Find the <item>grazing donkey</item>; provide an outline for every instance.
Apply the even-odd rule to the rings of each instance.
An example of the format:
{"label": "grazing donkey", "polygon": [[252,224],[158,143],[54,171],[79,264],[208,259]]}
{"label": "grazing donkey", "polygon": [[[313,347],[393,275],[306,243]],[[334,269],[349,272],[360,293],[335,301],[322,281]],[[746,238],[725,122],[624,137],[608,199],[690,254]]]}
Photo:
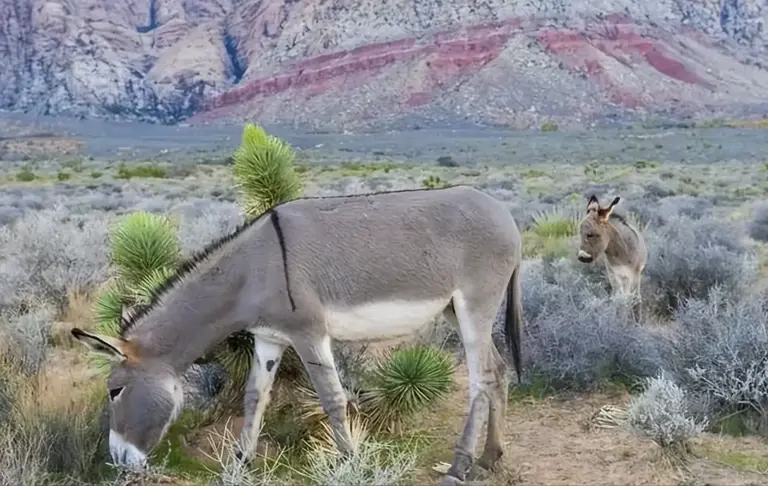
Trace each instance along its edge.
{"label": "grazing donkey", "polygon": [[588,200],[587,214],[580,224],[580,248],[578,254],[578,260],[585,263],[591,263],[604,254],[604,261],[607,275],[615,294],[634,294],[639,300],[641,278],[647,259],[647,252],[644,240],[639,231],[635,228],[622,216],[613,213],[613,208],[620,202],[620,197],[616,196],[607,208],[601,207],[596,196],[592,195]]}
{"label": "grazing donkey", "polygon": [[323,198],[304,198],[280,204],[207,247],[166,282],[149,305],[135,310],[123,323],[120,337],[113,338],[73,329],[73,336],[94,350],[117,361],[108,378],[111,413],[109,446],[113,462],[122,465],[145,465],[148,455],[181,411],[183,396],[179,377],[199,356],[237,330],[249,330],[255,338],[255,358],[245,392],[245,417],[237,456],[248,461],[255,448],[278,365],[287,346],[293,346],[303,363],[332,426],[335,443],[343,454],[355,451],[346,414],[346,398],[334,362],[330,339],[345,341],[388,338],[414,333],[441,313],[459,328],[467,359],[470,382],[468,417],[443,484],[459,484],[472,471],[474,451],[487,413],[487,440],[477,465],[491,470],[502,456],[502,442],[508,390],[507,365],[492,340],[491,330],[499,307],[507,296],[505,334],[519,382],[522,309],[520,281],[521,234],[507,207],[494,198],[471,187],[459,186],[434,190],[415,190]]}

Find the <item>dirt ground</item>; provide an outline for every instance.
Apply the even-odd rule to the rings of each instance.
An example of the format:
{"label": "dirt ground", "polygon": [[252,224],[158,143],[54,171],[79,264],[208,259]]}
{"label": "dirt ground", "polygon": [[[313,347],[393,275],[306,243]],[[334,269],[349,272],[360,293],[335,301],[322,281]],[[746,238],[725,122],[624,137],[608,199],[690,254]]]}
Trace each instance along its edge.
{"label": "dirt ground", "polygon": [[[491,477],[474,485],[505,485],[556,486],[592,485],[631,486],[639,485],[722,486],[768,485],[768,471],[748,466],[765,464],[768,456],[768,443],[758,438],[737,438],[704,434],[693,443],[694,455],[685,468],[675,467],[664,461],[656,444],[618,428],[598,428],[591,426],[591,418],[603,405],[626,407],[628,394],[618,391],[614,393],[600,393],[568,398],[521,399],[510,401],[507,414],[503,463]],[[452,394],[437,407],[418,419],[420,434],[442,439],[433,441],[410,485],[437,485],[441,476],[430,467],[440,461],[450,462],[453,447],[460,434],[466,414],[468,392],[466,366],[458,365],[455,378],[456,387]],[[208,431],[221,432],[225,424],[216,423],[190,437],[188,453],[200,457],[205,454],[196,449],[206,450]],[[229,425],[236,434],[242,423],[242,417],[230,418]]]}
{"label": "dirt ground", "polygon": [[[505,427],[505,452],[500,470],[479,484],[488,486],[506,484],[538,486],[579,485],[633,486],[637,485],[722,486],[768,485],[768,441],[755,437],[735,437],[704,434],[693,442],[694,456],[685,469],[672,467],[660,457],[660,449],[655,443],[618,428],[604,429],[594,427],[591,419],[600,408],[609,405],[626,408],[628,396],[625,391],[616,389],[613,393],[595,393],[562,398],[514,398],[509,404]],[[409,485],[438,485],[440,477],[431,467],[437,463],[450,461],[467,413],[468,383],[466,365],[458,362],[454,378],[455,387],[450,396],[411,422],[412,432],[432,440],[430,445],[420,452],[418,468]],[[55,328],[60,345],[50,357],[48,371],[44,376],[44,400],[54,406],[77,407],[71,391],[91,389],[94,380],[100,379],[89,367],[86,355],[78,346],[65,347],[61,336],[67,333],[70,325],[59,323]],[[184,454],[201,460],[211,453],[209,438],[213,431],[215,439],[227,425],[236,437],[242,425],[242,417],[231,417],[188,434],[184,441]],[[367,355],[380,355],[400,339],[370,344]],[[272,455],[279,447],[262,439],[259,449],[262,454]],[[191,484],[187,481],[171,479],[169,484]],[[71,314],[65,321],[83,320]]]}

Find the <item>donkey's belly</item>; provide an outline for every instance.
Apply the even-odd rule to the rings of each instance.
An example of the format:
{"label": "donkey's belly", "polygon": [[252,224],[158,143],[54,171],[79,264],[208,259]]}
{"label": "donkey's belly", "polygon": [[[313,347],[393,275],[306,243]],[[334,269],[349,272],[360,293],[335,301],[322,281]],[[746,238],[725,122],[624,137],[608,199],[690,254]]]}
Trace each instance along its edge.
{"label": "donkey's belly", "polygon": [[414,333],[427,324],[444,310],[450,301],[450,297],[446,299],[441,299],[410,301],[404,300],[376,302],[352,307],[336,308],[331,307],[326,312],[326,320],[328,332],[333,339],[343,341],[387,339]]}

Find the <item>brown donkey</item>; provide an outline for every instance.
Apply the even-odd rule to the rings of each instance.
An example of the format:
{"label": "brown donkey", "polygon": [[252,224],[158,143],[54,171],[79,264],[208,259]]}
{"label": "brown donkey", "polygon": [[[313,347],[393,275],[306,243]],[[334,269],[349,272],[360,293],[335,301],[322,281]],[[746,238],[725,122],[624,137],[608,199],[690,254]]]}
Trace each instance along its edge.
{"label": "brown donkey", "polygon": [[616,197],[608,207],[601,207],[596,196],[592,195],[589,199],[587,207],[587,214],[580,224],[580,246],[578,254],[578,260],[585,263],[592,263],[603,255],[607,275],[615,294],[634,295],[639,305],[641,276],[647,260],[647,249],[643,238],[639,231],[628,222],[625,217],[613,213],[613,208],[620,202],[620,197]]}

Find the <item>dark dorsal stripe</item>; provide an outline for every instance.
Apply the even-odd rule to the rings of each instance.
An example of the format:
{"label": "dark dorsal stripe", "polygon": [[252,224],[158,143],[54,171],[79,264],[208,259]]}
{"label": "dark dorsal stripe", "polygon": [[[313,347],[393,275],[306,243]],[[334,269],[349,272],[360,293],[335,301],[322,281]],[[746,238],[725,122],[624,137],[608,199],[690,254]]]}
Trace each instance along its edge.
{"label": "dark dorsal stripe", "polygon": [[613,213],[613,211],[610,215],[609,219],[615,219],[624,224],[625,225],[629,226],[628,222],[625,215],[621,214]]}
{"label": "dark dorsal stripe", "polygon": [[[129,330],[135,326],[137,322],[155,307],[163,295],[176,286],[181,279],[195,269],[197,265],[208,258],[225,244],[241,235],[246,230],[267,215],[272,218],[276,218],[275,211],[281,205],[300,200],[350,199],[357,197],[367,197],[379,195],[412,192],[421,192],[447,189],[448,187],[436,189],[427,189],[423,188],[376,192],[370,193],[327,196],[303,197],[284,201],[277,204],[257,217],[243,223],[230,233],[210,243],[203,249],[182,263],[175,272],[170,275],[152,294],[148,304],[135,306],[129,316],[121,319],[119,336],[124,337]],[[281,230],[279,226],[279,221],[272,219],[278,234],[286,277],[286,283],[288,283],[285,248]],[[291,291],[288,286],[288,294],[293,310],[295,309]]]}
{"label": "dark dorsal stripe", "polygon": [[287,258],[284,235],[283,234],[277,210],[274,207],[268,210],[271,214],[271,221],[273,224],[276,231],[281,252],[282,262],[288,297],[291,305],[291,310],[295,312],[296,308],[292,294],[288,272],[287,265]]}

